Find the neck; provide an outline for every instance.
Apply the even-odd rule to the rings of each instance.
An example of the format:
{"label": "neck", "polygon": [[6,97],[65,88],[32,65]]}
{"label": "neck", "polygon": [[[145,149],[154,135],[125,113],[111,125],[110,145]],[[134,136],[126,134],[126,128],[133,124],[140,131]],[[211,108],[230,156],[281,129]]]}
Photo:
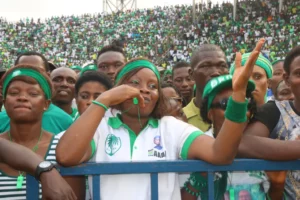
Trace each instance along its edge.
{"label": "neck", "polygon": [[196,107],[200,108],[202,102],[202,98],[203,90],[199,90],[201,89],[197,90],[196,91],[196,96],[194,100],[194,105],[195,103]]}
{"label": "neck", "polygon": [[130,129],[134,131],[137,136],[143,128],[144,128],[148,121],[148,118],[140,118],[140,121],[138,118],[134,117],[124,114],[122,114],[122,119],[123,123],[127,125]]}
{"label": "neck", "polygon": [[17,123],[13,121],[11,121],[10,124],[10,133],[12,141],[14,141],[14,142],[22,145],[29,144],[33,142],[37,142],[40,136],[42,130],[42,126],[41,121],[38,122],[34,124],[24,123]]}
{"label": "neck", "polygon": [[57,102],[53,101],[53,105],[54,104],[63,110],[67,113],[70,114],[72,114],[73,110],[72,109],[72,102],[68,103],[62,102]]}

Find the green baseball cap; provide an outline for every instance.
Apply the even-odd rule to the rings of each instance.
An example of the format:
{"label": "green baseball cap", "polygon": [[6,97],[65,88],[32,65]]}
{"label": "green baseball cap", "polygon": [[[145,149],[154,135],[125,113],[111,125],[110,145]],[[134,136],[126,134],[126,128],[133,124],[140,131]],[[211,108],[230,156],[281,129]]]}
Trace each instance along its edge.
{"label": "green baseball cap", "polygon": [[[208,110],[209,110],[214,99],[217,94],[221,91],[226,88],[232,88],[232,75],[221,75],[223,76],[219,76],[212,79],[206,84],[202,97],[203,99],[207,97],[208,97]],[[247,89],[247,93],[255,90],[255,83],[251,80],[248,81]]]}

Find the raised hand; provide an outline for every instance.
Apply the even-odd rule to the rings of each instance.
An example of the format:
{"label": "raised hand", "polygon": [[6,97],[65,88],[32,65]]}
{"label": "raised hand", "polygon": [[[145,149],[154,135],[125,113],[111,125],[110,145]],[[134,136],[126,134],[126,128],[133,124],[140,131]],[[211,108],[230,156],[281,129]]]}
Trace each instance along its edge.
{"label": "raised hand", "polygon": [[246,93],[246,89],[248,84],[248,80],[249,80],[253,71],[254,66],[257,59],[260,53],[262,47],[265,41],[265,39],[260,39],[257,43],[256,47],[255,48],[252,52],[249,58],[246,63],[242,68],[241,63],[241,61],[242,57],[240,52],[236,53],[235,64],[235,70],[233,75],[232,82],[233,92],[236,93],[242,93],[243,95],[243,97]]}
{"label": "raised hand", "polygon": [[97,100],[98,101],[104,104],[109,107],[110,106],[117,105],[125,101],[130,99],[137,98],[140,106],[142,107],[146,106],[144,104],[144,99],[140,93],[140,91],[136,88],[126,85],[121,85],[105,92],[98,97]]}
{"label": "raised hand", "polygon": [[258,57],[262,47],[265,41],[265,39],[260,39],[257,43],[256,47],[255,48],[252,52],[250,56],[245,65],[245,66],[242,67],[241,64],[241,60],[242,58],[241,53],[238,52],[236,55],[235,62],[235,70],[234,72],[232,81],[233,85],[233,91],[245,91],[245,90],[247,87],[248,81],[251,76],[255,63]]}

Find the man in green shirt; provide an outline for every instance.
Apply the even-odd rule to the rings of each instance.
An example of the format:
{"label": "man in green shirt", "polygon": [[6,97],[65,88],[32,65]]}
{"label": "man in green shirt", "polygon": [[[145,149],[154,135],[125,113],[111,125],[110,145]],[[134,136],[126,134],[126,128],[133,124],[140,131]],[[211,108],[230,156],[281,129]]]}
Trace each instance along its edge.
{"label": "man in green shirt", "polygon": [[52,102],[57,106],[63,110],[73,118],[74,118],[77,112],[77,109],[72,108],[72,102],[75,96],[75,85],[77,77],[77,75],[75,71],[69,68],[65,67],[61,67],[56,69],[51,72],[50,78],[53,84],[54,90],[54,94],[52,98]]}
{"label": "man in green shirt", "polygon": [[196,85],[196,97],[192,99],[190,103],[185,107],[184,106],[183,110],[188,119],[188,123],[193,125],[200,129],[200,130],[204,132],[208,130],[209,125],[204,122],[203,121],[200,115],[201,109],[200,109],[202,101],[202,96],[204,88],[206,84],[211,78],[215,77],[229,73],[225,54],[220,47],[212,44],[204,44],[197,50],[193,54],[191,58],[191,65],[192,75]]}

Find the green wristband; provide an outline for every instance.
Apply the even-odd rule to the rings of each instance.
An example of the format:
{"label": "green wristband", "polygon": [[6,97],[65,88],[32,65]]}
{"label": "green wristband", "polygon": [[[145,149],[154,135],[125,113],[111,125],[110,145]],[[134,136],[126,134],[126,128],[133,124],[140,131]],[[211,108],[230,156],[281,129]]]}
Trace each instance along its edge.
{"label": "green wristband", "polygon": [[207,178],[202,176],[200,173],[194,172],[195,173],[191,173],[189,179],[188,179],[190,183],[190,185],[194,188],[198,190],[200,190],[206,187],[207,185]]}
{"label": "green wristband", "polygon": [[190,189],[189,189],[188,185],[189,181],[188,181],[184,183],[184,187],[185,191],[186,191],[190,194],[197,197],[200,196],[201,193],[199,192],[195,192]]}
{"label": "green wristband", "polygon": [[247,121],[247,117],[246,115],[248,108],[248,101],[247,99],[244,103],[236,102],[230,97],[228,101],[227,106],[225,113],[225,118],[233,122],[239,123],[243,123]]}
{"label": "green wristband", "polygon": [[106,106],[103,104],[97,101],[92,101],[92,103],[101,107],[106,111],[108,110],[107,106]]}

